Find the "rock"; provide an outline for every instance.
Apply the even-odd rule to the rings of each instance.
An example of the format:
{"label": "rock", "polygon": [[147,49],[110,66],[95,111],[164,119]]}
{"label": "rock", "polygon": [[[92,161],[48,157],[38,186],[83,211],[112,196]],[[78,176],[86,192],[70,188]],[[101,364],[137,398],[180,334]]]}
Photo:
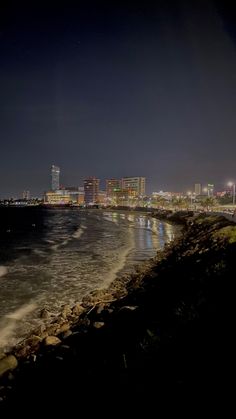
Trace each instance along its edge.
{"label": "rock", "polygon": [[93,306],[99,302],[100,300],[106,302],[104,301],[108,301],[113,298],[112,297],[111,293],[106,290],[94,290],[94,291],[82,298],[82,306],[87,309],[92,306]]}
{"label": "rock", "polygon": [[98,304],[97,311],[96,309],[97,314],[101,314],[105,307],[105,305],[104,304],[100,304],[99,306]]}
{"label": "rock", "polygon": [[70,306],[68,305],[64,305],[63,307],[62,305],[62,309],[61,316],[65,319],[67,319],[68,316],[71,316],[72,312]]}
{"label": "rock", "polygon": [[50,314],[48,310],[44,308],[41,312],[40,314],[40,318],[44,319],[48,319],[50,316]]}
{"label": "rock", "polygon": [[45,339],[48,335],[49,334],[46,330],[41,334],[40,338],[41,336],[41,340]]}
{"label": "rock", "polygon": [[70,325],[68,323],[64,323],[60,328],[58,332],[59,334],[62,333],[63,333],[69,330],[70,329]]}
{"label": "rock", "polygon": [[5,355],[4,351],[0,350],[0,360],[4,358],[5,356]]}
{"label": "rock", "polygon": [[55,324],[51,325],[46,329],[45,334],[46,332],[48,336],[52,336],[52,335],[56,334],[59,327],[58,328],[58,324]]}
{"label": "rock", "polygon": [[47,336],[44,341],[45,346],[54,346],[59,344],[60,342],[61,344],[61,340],[55,336]]}
{"label": "rock", "polygon": [[82,302],[82,307],[87,309],[88,308],[92,306],[96,303],[97,299],[96,298],[89,295],[85,295],[87,296],[83,297]]}
{"label": "rock", "polygon": [[35,347],[39,346],[39,344],[42,340],[42,338],[38,336],[34,335],[33,335],[24,342],[26,345],[27,346]]}
{"label": "rock", "polygon": [[34,335],[42,337],[46,329],[46,327],[43,323],[42,325],[38,326],[33,332]]}
{"label": "rock", "polygon": [[84,310],[84,309],[78,302],[72,309],[72,314],[76,316],[79,316]]}
{"label": "rock", "polygon": [[25,358],[30,355],[31,351],[31,347],[26,345],[27,346],[24,346],[20,348],[15,352],[18,358]]}
{"label": "rock", "polygon": [[16,368],[18,364],[18,362],[15,356],[14,355],[10,355],[5,357],[0,360],[0,376],[4,374],[5,372],[10,371]]}
{"label": "rock", "polygon": [[98,329],[102,328],[105,324],[104,322],[94,322],[93,325],[94,328]]}

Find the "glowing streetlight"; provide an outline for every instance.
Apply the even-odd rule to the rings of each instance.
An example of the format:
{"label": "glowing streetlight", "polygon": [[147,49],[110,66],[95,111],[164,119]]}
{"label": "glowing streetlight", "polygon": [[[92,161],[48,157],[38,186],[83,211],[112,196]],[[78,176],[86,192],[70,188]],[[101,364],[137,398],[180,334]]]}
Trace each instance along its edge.
{"label": "glowing streetlight", "polygon": [[228,186],[232,187],[233,189],[233,205],[235,205],[235,183],[232,182],[228,182]]}

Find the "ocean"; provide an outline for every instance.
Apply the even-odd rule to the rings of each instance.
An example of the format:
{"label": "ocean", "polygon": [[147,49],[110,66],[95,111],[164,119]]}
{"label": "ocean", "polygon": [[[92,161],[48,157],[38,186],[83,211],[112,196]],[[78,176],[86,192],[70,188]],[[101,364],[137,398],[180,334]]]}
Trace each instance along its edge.
{"label": "ocean", "polygon": [[51,312],[57,314],[63,304],[72,305],[76,302],[80,302],[84,296],[92,290],[106,286],[117,277],[134,271],[136,265],[155,256],[157,251],[163,248],[165,244],[173,240],[177,232],[177,228],[169,224],[151,217],[150,215],[127,211],[83,210],[77,208],[49,209],[38,207],[0,207],[0,348],[14,345],[42,322],[39,315],[42,308],[46,308]]}

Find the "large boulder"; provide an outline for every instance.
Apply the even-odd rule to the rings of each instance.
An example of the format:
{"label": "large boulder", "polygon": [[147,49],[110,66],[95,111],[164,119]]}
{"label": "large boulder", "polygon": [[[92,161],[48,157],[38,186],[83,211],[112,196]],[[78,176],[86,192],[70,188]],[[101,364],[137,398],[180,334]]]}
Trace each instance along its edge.
{"label": "large boulder", "polygon": [[102,328],[105,324],[104,322],[97,322],[99,321],[95,322],[94,321],[93,326],[94,328],[98,329]]}
{"label": "large boulder", "polygon": [[61,344],[61,340],[55,336],[47,336],[44,341],[45,346],[54,346],[59,344],[60,342]]}
{"label": "large boulder", "polygon": [[4,374],[6,372],[12,370],[16,368],[18,364],[18,362],[15,356],[14,355],[10,355],[5,357],[0,360],[0,376]]}

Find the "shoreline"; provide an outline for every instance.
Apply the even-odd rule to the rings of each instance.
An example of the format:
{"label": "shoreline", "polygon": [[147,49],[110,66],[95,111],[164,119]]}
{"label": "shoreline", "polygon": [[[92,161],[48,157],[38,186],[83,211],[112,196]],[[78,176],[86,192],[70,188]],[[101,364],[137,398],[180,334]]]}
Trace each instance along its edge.
{"label": "shoreline", "polygon": [[[65,327],[65,309],[68,313],[69,317],[69,324],[72,325],[76,320],[77,313],[81,313],[84,311],[81,306],[83,300],[90,297],[88,295],[98,292],[107,291],[105,290],[113,289],[113,284],[124,284],[124,282],[129,280],[130,275],[132,275],[143,270],[149,262],[151,262],[153,258],[134,263],[132,273],[122,274],[118,277],[119,272],[123,269],[123,265],[117,269],[117,267],[107,274],[108,279],[100,286],[99,285],[79,300],[75,301],[73,305],[67,304],[66,302],[62,305],[59,313],[55,314],[43,305],[41,307],[37,307],[38,317],[35,321],[39,323],[42,318],[42,323],[31,329],[31,331],[26,334],[14,345],[10,345],[6,344],[4,349],[3,345],[0,349],[0,352],[7,354],[14,353],[20,358],[35,352],[39,346],[35,344],[40,342],[39,337],[42,339],[46,338],[47,330],[56,334],[57,335],[61,333],[61,326]],[[150,212],[137,210],[128,210],[127,213],[138,215],[140,214],[153,219],[153,214]],[[107,210],[101,209],[91,209],[92,212],[107,212]],[[27,309],[28,305],[32,306],[33,302],[21,307]],[[117,208],[120,213],[125,212],[123,208]],[[109,209],[109,212],[115,212],[117,209]],[[28,343],[29,341],[31,346],[33,344],[32,348],[28,348]],[[125,249],[125,260],[127,256],[127,249]],[[134,247],[129,247],[128,252]],[[177,236],[181,233],[176,232]],[[155,254],[160,251],[162,250],[157,250]],[[37,336],[36,340],[33,336]],[[86,208],[85,211],[89,211]]]}
{"label": "shoreline", "polygon": [[[4,390],[2,397],[6,400],[22,395],[21,385],[26,386],[29,378],[36,384],[39,371],[46,371],[50,375],[49,360],[58,368],[65,363],[70,370],[76,361],[78,371],[86,382],[91,367],[95,377],[103,364],[109,366],[105,368],[105,380],[107,376],[119,383],[126,376],[125,386],[137,371],[139,375],[150,374],[158,368],[158,383],[178,388],[195,380],[198,385],[204,381],[219,384],[214,372],[213,359],[209,359],[218,336],[218,326],[221,322],[222,312],[219,308],[224,294],[228,297],[229,280],[233,264],[236,239],[236,226],[222,217],[204,216],[180,218],[180,223],[186,225],[183,235],[169,245],[154,258],[140,267],[140,271],[121,280],[115,281],[106,290],[96,290],[88,295],[78,306],[76,317],[69,307],[64,307],[64,312],[61,318],[60,333],[55,336],[55,329],[50,331],[52,339],[34,337],[34,341],[21,353],[16,351],[9,356],[16,356],[18,367],[14,364],[3,376],[3,389],[9,384],[9,376],[13,375],[15,380],[15,392]],[[62,378],[66,380],[67,374],[62,368]],[[50,377],[54,377],[55,371],[53,366]],[[134,382],[132,392],[137,390]],[[223,356],[216,350],[219,359]],[[205,345],[205,355],[203,351],[201,345]],[[181,360],[179,370],[178,356]],[[147,389],[142,388],[144,395]],[[80,386],[82,394],[84,388]]]}

